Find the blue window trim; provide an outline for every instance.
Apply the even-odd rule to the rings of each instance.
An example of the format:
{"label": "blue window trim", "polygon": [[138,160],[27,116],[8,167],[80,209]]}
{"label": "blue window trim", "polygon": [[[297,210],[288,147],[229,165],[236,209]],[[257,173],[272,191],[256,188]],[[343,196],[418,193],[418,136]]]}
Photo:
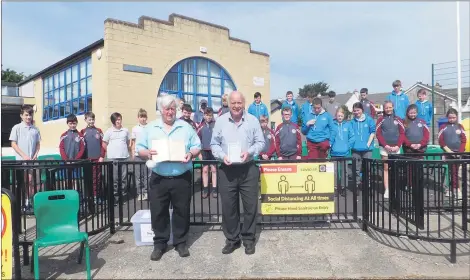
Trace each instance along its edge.
{"label": "blue window trim", "polygon": [[[176,64],[172,66],[165,76],[159,88],[159,92],[166,92],[175,95],[179,98],[183,98],[187,96],[193,96],[192,105],[194,111],[198,106],[198,101],[197,97],[203,97],[207,98],[208,106],[212,107],[213,98],[222,100],[221,99],[224,93],[225,83],[226,81],[230,81],[233,85],[235,90],[237,89],[236,85],[227,71],[218,63],[208,58],[196,56],[187,58],[180,61]],[[197,77],[202,77],[207,78],[207,86],[208,88],[207,93],[201,93],[197,92]],[[183,75],[192,76],[193,81],[193,92],[184,92]],[[177,90],[170,90],[168,83],[168,76],[170,73],[177,74]],[[207,75],[197,74],[197,63],[207,63]],[[211,80],[213,79],[220,80],[220,93],[212,93],[212,85]],[[220,70],[220,77],[212,77],[211,72],[211,65],[216,65]],[[192,68],[192,73],[183,70],[183,66],[188,60],[193,64],[189,66]]]}
{"label": "blue window trim", "polygon": [[[92,101],[92,74],[90,71],[93,66],[92,64],[91,57],[87,57],[68,66],[43,78],[43,114],[42,118],[44,122],[51,120],[66,118],[69,113],[73,113],[76,115],[82,115],[89,110],[88,106],[90,101]],[[75,66],[77,70],[77,80],[73,82],[73,69]],[[74,98],[73,86],[76,82],[77,95]],[[85,63],[83,78],[82,76],[80,64]],[[67,89],[70,85],[70,100],[67,95]],[[73,106],[74,102],[78,102],[76,112]],[[67,71],[70,70],[70,76],[67,78]],[[80,104],[83,103],[83,110],[80,110]],[[57,102],[55,97],[56,93],[58,95]],[[82,89],[82,81],[84,84],[84,89]],[[61,78],[63,78],[63,83],[61,83]],[[90,79],[91,83],[88,83],[88,79]],[[53,87],[48,87],[50,83]],[[63,90],[63,94],[61,94],[61,90]],[[48,102],[45,101],[47,97]]]}

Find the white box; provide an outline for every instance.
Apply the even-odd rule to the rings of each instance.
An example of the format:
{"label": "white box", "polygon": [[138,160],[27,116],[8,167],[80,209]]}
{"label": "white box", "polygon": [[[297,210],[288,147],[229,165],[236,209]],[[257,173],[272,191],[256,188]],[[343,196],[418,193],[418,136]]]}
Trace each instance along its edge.
{"label": "white box", "polygon": [[[154,234],[151,225],[151,217],[150,210],[139,210],[132,216],[131,221],[133,225],[134,236],[135,240],[136,246],[150,246],[154,244],[153,240]],[[167,245],[172,245],[173,241],[173,235],[171,223],[172,221],[172,215],[173,209],[169,208],[170,222],[170,238]]]}

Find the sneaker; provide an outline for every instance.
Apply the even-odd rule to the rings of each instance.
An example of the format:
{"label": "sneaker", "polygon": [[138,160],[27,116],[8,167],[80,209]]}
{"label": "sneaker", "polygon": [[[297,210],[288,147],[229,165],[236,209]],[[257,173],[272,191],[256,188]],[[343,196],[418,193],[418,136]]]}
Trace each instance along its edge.
{"label": "sneaker", "polygon": [[218,192],[216,187],[213,187],[211,190],[212,196],[213,198],[217,198],[218,196]]}
{"label": "sneaker", "polygon": [[451,192],[448,188],[445,192],[445,197],[450,197],[451,193]]}
{"label": "sneaker", "polygon": [[207,187],[203,187],[201,194],[202,194],[202,198],[204,199],[208,197],[209,192],[209,188]]}
{"label": "sneaker", "polygon": [[389,190],[387,190],[389,189],[385,190],[384,194],[384,198],[387,199],[389,198]]}
{"label": "sneaker", "polygon": [[147,193],[143,193],[142,196],[142,200],[148,200],[148,194]]}
{"label": "sneaker", "polygon": [[103,204],[102,203],[101,199],[98,197],[94,197],[94,204],[99,205]]}

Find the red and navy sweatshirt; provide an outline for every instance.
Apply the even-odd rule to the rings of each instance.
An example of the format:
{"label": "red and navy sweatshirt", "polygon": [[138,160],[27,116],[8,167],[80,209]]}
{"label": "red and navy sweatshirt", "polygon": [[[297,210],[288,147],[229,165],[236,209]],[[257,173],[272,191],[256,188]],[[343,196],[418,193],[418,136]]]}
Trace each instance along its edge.
{"label": "red and navy sweatshirt", "polygon": [[263,137],[264,135],[265,144],[262,151],[260,153],[260,157],[263,155],[267,155],[269,159],[270,158],[271,158],[274,153],[276,152],[275,139],[275,134],[271,129],[267,128],[266,129],[262,129]]}
{"label": "red and navy sweatshirt", "polygon": [[290,122],[284,122],[278,125],[276,129],[275,135],[276,141],[276,152],[279,157],[287,157],[295,155],[300,157],[302,154],[302,149],[301,136],[300,131],[298,125],[294,123],[289,121]]}
{"label": "red and navy sweatshirt", "polygon": [[201,146],[202,150],[211,150],[211,144],[210,146],[212,135],[213,129],[215,124],[214,120],[210,122],[209,123],[204,120],[205,121],[202,121],[198,129],[197,128],[197,133],[199,137],[201,142]]}
{"label": "red and navy sweatshirt", "polygon": [[85,150],[85,143],[82,134],[76,130],[68,130],[62,134],[60,139],[60,143],[59,147],[62,160],[75,160],[83,158]]}
{"label": "red and navy sweatshirt", "polygon": [[380,146],[384,147],[388,145],[389,146],[396,146],[401,147],[405,140],[405,131],[404,127],[403,122],[400,118],[393,114],[391,115],[384,115],[378,119],[376,130],[376,136]]}
{"label": "red and navy sweatshirt", "polygon": [[101,129],[94,127],[87,127],[81,130],[80,132],[83,136],[85,143],[85,149],[84,158],[89,159],[95,159],[104,158],[106,154],[106,151],[102,144],[103,144],[103,133]]}
{"label": "red and navy sweatshirt", "polygon": [[406,120],[404,125],[405,127],[405,133],[404,146],[410,149],[412,144],[420,144],[421,146],[418,151],[424,152],[429,141],[430,134],[429,128],[424,120],[418,118],[412,119],[414,120],[408,119]]}
{"label": "red and navy sweatshirt", "polygon": [[438,134],[438,138],[439,144],[442,148],[446,146],[454,152],[465,152],[466,141],[467,141],[464,128],[461,124],[455,124],[447,123],[440,126]]}

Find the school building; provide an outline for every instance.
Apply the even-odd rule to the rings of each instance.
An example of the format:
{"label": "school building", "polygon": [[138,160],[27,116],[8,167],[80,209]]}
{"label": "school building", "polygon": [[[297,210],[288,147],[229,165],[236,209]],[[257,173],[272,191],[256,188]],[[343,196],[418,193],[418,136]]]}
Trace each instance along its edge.
{"label": "school building", "polygon": [[[114,112],[120,112],[123,116],[123,126],[131,129],[137,122],[137,113],[140,108],[146,109],[149,114],[149,121],[157,118],[156,107],[156,98],[162,91],[182,98],[196,110],[201,99],[206,99],[216,112],[221,105],[221,96],[235,89],[242,91],[247,96],[247,104],[253,101],[252,97],[255,92],[261,92],[264,104],[269,104],[270,96],[270,62],[268,54],[252,50],[250,42],[230,36],[230,30],[226,27],[175,14],[171,14],[168,21],[143,16],[138,19],[138,24],[114,19],[107,19],[104,23],[104,37],[34,75],[19,84],[19,97],[27,96],[29,104],[34,105],[36,126],[40,129],[42,137],[41,148],[57,148],[59,144],[59,136],[67,128],[65,118],[71,113],[81,115],[90,110],[96,114],[96,126],[104,130],[111,126],[110,115]],[[79,129],[85,125],[83,116],[79,117]]]}

